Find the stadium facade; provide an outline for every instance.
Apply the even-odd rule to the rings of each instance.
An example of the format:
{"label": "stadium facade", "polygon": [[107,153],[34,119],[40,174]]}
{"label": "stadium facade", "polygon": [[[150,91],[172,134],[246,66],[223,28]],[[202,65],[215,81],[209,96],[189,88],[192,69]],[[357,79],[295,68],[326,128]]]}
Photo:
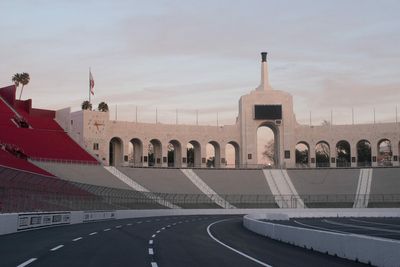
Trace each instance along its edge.
{"label": "stadium facade", "polygon": [[[259,87],[240,97],[237,119],[235,125],[210,126],[131,122],[111,120],[109,112],[85,111],[71,112],[70,108],[63,109],[56,112],[56,120],[73,138],[106,165],[124,165],[164,167],[168,167],[168,145],[172,144],[174,148],[174,156],[173,167],[206,167],[206,144],[213,144],[215,151],[215,167],[221,168],[226,167],[225,147],[230,143],[235,149],[235,167],[253,167],[258,165],[257,150],[257,131],[259,127],[266,126],[273,130],[275,143],[275,166],[284,168],[303,167],[346,167],[369,166],[398,166],[399,143],[400,139],[398,123],[361,124],[353,125],[333,125],[329,124],[317,126],[298,124],[293,109],[293,97],[289,93],[273,89],[270,85],[268,75],[267,53],[263,52],[261,63],[261,81]],[[192,144],[194,151],[194,158],[189,164],[187,156],[187,144]],[[301,144],[305,148],[303,158],[296,160],[296,147]],[[154,156],[150,159],[148,150],[149,144],[153,144]],[[315,151],[322,150],[326,157],[319,157]],[[130,143],[133,148],[133,152],[129,150]]]}

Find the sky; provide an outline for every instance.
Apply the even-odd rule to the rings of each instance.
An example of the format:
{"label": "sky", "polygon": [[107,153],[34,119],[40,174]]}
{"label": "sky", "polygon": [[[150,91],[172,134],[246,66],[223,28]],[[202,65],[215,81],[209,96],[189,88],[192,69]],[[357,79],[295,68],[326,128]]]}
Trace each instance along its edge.
{"label": "sky", "polygon": [[175,124],[178,111],[178,123],[195,124],[197,111],[200,125],[233,124],[237,115],[239,97],[258,87],[260,76],[260,51],[269,51],[270,84],[276,90],[286,91],[293,95],[296,118],[300,123],[309,124],[318,125],[324,120],[330,120],[332,110],[334,124],[352,124],[352,109],[355,123],[372,122],[374,107],[377,122],[395,121],[396,107],[400,99],[400,1],[337,0],[333,1],[285,1],[249,0],[226,1],[222,0],[186,1],[125,1],[37,0],[33,1],[1,0],[0,5],[0,87],[10,85],[12,74],[19,72],[28,72],[32,79],[24,91],[23,99],[32,98],[34,107],[53,109],[68,107],[78,111],[82,102],[88,98],[88,71],[90,66],[95,80],[95,95],[92,100],[94,107],[103,100],[109,104],[112,118],[117,114],[119,120],[135,121],[137,108],[139,121],[152,122],[158,122]]}

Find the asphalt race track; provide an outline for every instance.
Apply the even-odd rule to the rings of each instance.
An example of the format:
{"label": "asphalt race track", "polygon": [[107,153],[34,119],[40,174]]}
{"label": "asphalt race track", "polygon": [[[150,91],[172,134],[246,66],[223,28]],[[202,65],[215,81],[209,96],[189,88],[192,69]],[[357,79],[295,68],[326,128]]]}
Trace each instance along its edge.
{"label": "asphalt race track", "polygon": [[0,236],[0,263],[1,267],[10,266],[70,266],[140,266],[159,267],[232,266],[291,266],[366,266],[361,264],[282,243],[257,235],[243,228],[241,216],[170,216],[106,221],[49,228]]}
{"label": "asphalt race track", "polygon": [[400,240],[400,218],[293,218],[288,221],[273,221],[276,223],[298,227],[341,233],[365,235],[369,236],[399,240]]}

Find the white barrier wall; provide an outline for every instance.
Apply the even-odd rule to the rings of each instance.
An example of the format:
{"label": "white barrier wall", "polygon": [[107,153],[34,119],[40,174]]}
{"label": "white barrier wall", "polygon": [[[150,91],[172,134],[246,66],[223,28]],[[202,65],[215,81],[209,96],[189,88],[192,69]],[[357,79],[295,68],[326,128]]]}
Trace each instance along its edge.
{"label": "white barrier wall", "polygon": [[389,267],[399,266],[400,258],[400,241],[365,236],[352,234],[342,234],[283,225],[260,221],[266,215],[248,215],[244,216],[243,223],[244,227],[254,232],[267,237],[301,247],[303,247],[324,253],[328,253],[339,257],[358,261],[376,266]]}
{"label": "white barrier wall", "polygon": [[[231,215],[258,214],[257,218],[262,219],[275,217],[281,219],[289,217],[383,217],[400,217],[400,209],[350,209],[290,209],[280,210],[278,215],[278,209],[171,209],[149,210],[119,210],[97,211],[77,211],[41,212],[0,214],[0,235],[12,233],[25,230],[30,230],[47,227],[57,226],[67,224],[74,224],[97,221],[115,219],[124,219],[145,217],[166,216],[193,215]],[[28,219],[20,219],[23,217],[28,217]],[[62,216],[60,221],[60,215]]]}

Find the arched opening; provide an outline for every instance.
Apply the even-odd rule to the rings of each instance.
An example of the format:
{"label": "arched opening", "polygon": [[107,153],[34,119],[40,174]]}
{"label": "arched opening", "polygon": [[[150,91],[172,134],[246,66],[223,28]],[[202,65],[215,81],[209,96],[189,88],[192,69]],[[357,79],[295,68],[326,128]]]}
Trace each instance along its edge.
{"label": "arched opening", "polygon": [[199,142],[192,140],[187,145],[187,167],[201,167],[201,147]]}
{"label": "arched opening", "polygon": [[347,141],[343,140],[340,140],[336,145],[336,166],[339,167],[350,167],[351,165],[351,150],[350,145]]}
{"label": "arched opening", "polygon": [[240,162],[239,158],[240,154],[239,153],[239,146],[236,142],[232,141],[230,142],[228,142],[225,148],[226,166],[228,168],[236,168],[240,167]]}
{"label": "arched opening", "polygon": [[167,161],[168,163],[168,167],[174,167],[178,168],[181,167],[181,163],[182,159],[181,151],[182,151],[180,142],[176,140],[171,140],[168,145],[168,152],[167,157],[168,157]]}
{"label": "arched opening", "polygon": [[378,166],[392,166],[392,148],[391,141],[387,139],[383,139],[378,142],[378,154],[377,158]]}
{"label": "arched opening", "polygon": [[260,126],[257,130],[257,164],[261,165],[264,167],[279,167],[280,163],[279,150],[279,138],[278,129],[274,125],[269,123],[265,123]]}
{"label": "arched opening", "polygon": [[130,167],[131,166],[138,167],[142,166],[143,158],[143,144],[141,140],[137,138],[134,138],[130,140],[129,145],[129,156],[128,158]]}
{"label": "arched opening", "polygon": [[330,147],[328,143],[324,141],[321,141],[317,143],[315,147],[316,163],[316,167],[330,167]]}
{"label": "arched opening", "polygon": [[206,162],[206,166],[209,168],[219,168],[220,166],[220,146],[217,142],[213,141],[210,141],[206,146],[206,157],[207,161]]}
{"label": "arched opening", "polygon": [[151,167],[161,167],[162,165],[162,146],[160,141],[156,139],[152,139],[149,144],[148,147],[148,166]]}
{"label": "arched opening", "polygon": [[112,166],[119,166],[122,164],[123,160],[123,144],[122,140],[118,137],[114,137],[110,140],[109,145],[109,165]]}
{"label": "arched opening", "polygon": [[357,166],[362,167],[367,167],[371,166],[371,154],[372,156],[371,149],[371,145],[369,141],[365,140],[360,140],[357,144]]}
{"label": "arched opening", "polygon": [[308,167],[309,165],[309,147],[308,143],[304,142],[300,142],[296,144],[295,149],[295,156],[296,166],[299,167]]}

